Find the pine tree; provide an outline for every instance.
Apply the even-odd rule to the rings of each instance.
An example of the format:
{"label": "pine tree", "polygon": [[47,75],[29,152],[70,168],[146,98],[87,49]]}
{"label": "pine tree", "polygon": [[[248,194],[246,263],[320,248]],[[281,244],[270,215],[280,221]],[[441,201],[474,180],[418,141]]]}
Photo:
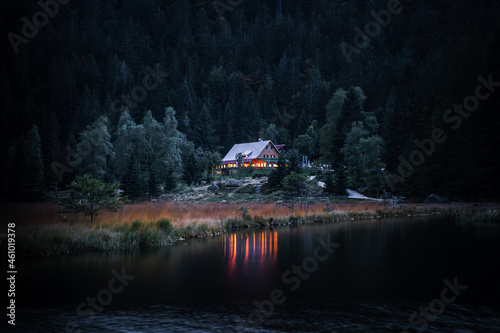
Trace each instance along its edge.
{"label": "pine tree", "polygon": [[15,137],[12,139],[12,143],[7,152],[7,159],[6,168],[8,177],[5,182],[7,185],[8,192],[5,194],[8,200],[20,201],[24,201],[22,193],[23,191],[23,171],[26,160],[25,154],[28,152],[24,148],[25,146],[23,137],[19,138]]}
{"label": "pine tree", "polygon": [[157,196],[160,192],[160,187],[159,185],[157,173],[154,167],[150,166],[149,170],[148,187],[148,192],[151,197],[153,197]]}
{"label": "pine tree", "polygon": [[333,94],[333,96],[325,107],[326,111],[326,121],[325,125],[321,128],[319,142],[319,146],[320,152],[324,161],[328,163],[334,163],[334,149],[336,129],[338,120],[342,112],[343,107],[346,96],[346,91],[340,88]]}
{"label": "pine tree", "polygon": [[184,163],[183,178],[183,179],[187,185],[198,184],[199,184],[200,181],[202,176],[200,167],[195,154],[196,153],[192,152],[187,155]]}
{"label": "pine tree", "polygon": [[24,163],[21,189],[22,187],[23,200],[30,201],[35,201],[43,199],[45,189],[44,168],[41,150],[41,140],[39,134],[38,127],[34,124],[30,131],[28,131],[24,147],[25,155],[25,163]]}
{"label": "pine tree", "polygon": [[141,178],[141,171],[139,162],[135,154],[133,154],[130,160],[127,170],[126,174],[124,175],[123,184],[124,191],[127,196],[131,199],[136,199],[144,196],[143,185]]}
{"label": "pine tree", "polygon": [[60,201],[66,212],[85,213],[83,214],[90,217],[90,223],[92,223],[95,215],[96,217],[100,210],[105,210],[115,212],[123,207],[124,203],[128,202],[128,198],[119,196],[118,190],[120,183],[109,184],[93,178],[88,175],[77,176],[73,182],[68,186],[68,198],[64,198]]}
{"label": "pine tree", "polygon": [[63,152],[60,139],[61,135],[61,129],[55,112],[52,112],[46,122],[42,132],[42,144],[45,169],[44,171],[46,176],[47,183],[49,184],[57,180],[57,175],[53,170],[51,166],[52,162],[61,161]]}
{"label": "pine tree", "polygon": [[168,193],[169,192],[175,189],[177,185],[177,178],[175,177],[173,168],[171,166],[166,168],[163,179],[164,189],[164,191]]}
{"label": "pine tree", "polygon": [[268,178],[268,183],[271,190],[274,190],[280,187],[281,187],[281,183],[284,178],[288,173],[288,169],[286,165],[286,161],[283,155],[284,154],[279,154],[277,163],[277,167],[272,170]]}
{"label": "pine tree", "polygon": [[111,135],[109,134],[107,125],[108,121],[107,117],[100,115],[94,123],[90,125],[82,132],[79,135],[80,140],[77,146],[77,153],[82,162],[81,166],[81,174],[88,174],[95,178],[103,180],[107,173],[111,173],[110,161],[115,155],[113,144],[111,142]]}
{"label": "pine tree", "polygon": [[361,158],[359,150],[359,144],[360,140],[368,135],[368,131],[365,130],[362,122],[353,122],[351,130],[347,135],[344,146],[341,150],[341,152],[347,165],[349,173],[349,183],[348,183],[351,188],[357,189],[362,185],[362,181],[361,177],[362,171]]}
{"label": "pine tree", "polygon": [[287,162],[287,174],[291,172],[296,172],[294,173],[298,174],[302,173],[301,157],[299,153],[296,149],[292,149],[287,152],[285,156],[286,156]]}
{"label": "pine tree", "polygon": [[167,179],[168,175],[166,174],[166,170],[172,170],[172,175],[175,179],[175,183],[178,183],[182,177],[183,171],[184,153],[189,152],[194,149],[194,145],[189,141],[187,140],[186,135],[180,132],[177,127],[178,124],[175,116],[176,112],[172,107],[166,107],[164,115],[162,129],[165,141],[159,149],[159,154],[157,158],[158,167],[161,172],[160,179]]}
{"label": "pine tree", "polygon": [[212,118],[210,114],[209,110],[206,104],[204,104],[197,119],[195,127],[196,139],[196,144],[204,148],[207,148],[211,150],[215,148],[218,143],[218,137],[215,131],[215,123]]}
{"label": "pine tree", "polygon": [[334,173],[330,172],[328,172],[326,176],[325,181],[324,193],[328,194],[326,195],[331,195],[335,193],[335,180]]}
{"label": "pine tree", "polygon": [[335,167],[335,171],[334,178],[335,185],[334,194],[338,196],[342,196],[346,195],[347,181],[347,177],[345,169],[342,163],[338,163]]}

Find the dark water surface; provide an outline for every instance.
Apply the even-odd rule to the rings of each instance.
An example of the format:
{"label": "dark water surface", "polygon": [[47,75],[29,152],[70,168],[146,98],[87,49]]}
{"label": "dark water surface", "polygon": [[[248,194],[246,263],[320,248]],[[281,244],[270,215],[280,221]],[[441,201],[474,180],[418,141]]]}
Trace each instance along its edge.
{"label": "dark water surface", "polygon": [[[500,225],[458,223],[446,217],[358,221],[330,224],[305,225],[300,227],[241,231],[207,239],[189,240],[167,248],[145,251],[60,256],[19,263],[16,332],[78,332],[118,332],[381,332],[421,331],[432,332],[500,332],[500,274],[498,269],[500,254]],[[445,283],[444,279],[459,285],[454,294]],[[326,251],[328,240],[341,246]],[[114,275],[127,275],[122,283]],[[450,304],[441,301],[443,294]],[[256,305],[263,311],[258,313]]]}

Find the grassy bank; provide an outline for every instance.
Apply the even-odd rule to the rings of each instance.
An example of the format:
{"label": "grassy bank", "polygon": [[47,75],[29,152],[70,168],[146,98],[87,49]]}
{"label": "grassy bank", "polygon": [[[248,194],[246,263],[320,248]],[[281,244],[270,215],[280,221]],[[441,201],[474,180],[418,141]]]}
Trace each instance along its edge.
{"label": "grassy bank", "polygon": [[88,222],[88,218],[74,215],[61,222],[54,205],[48,204],[9,206],[13,209],[10,222],[16,222],[18,229],[18,252],[20,256],[30,257],[91,251],[121,250],[158,247],[170,245],[177,241],[190,238],[214,236],[232,229],[265,227],[283,225],[295,225],[303,223],[322,223],[397,216],[415,216],[451,212],[446,207],[429,205],[407,205],[397,208],[378,203],[370,202],[296,205],[292,210],[289,206],[274,204],[249,204],[245,206],[238,204],[219,204],[196,203],[184,204],[163,202],[153,203],[130,204],[118,213],[102,213],[92,225]]}
{"label": "grassy bank", "polygon": [[463,211],[457,214],[457,219],[462,222],[485,223],[500,223],[500,216],[499,212],[495,209],[486,209],[488,210],[472,211]]}

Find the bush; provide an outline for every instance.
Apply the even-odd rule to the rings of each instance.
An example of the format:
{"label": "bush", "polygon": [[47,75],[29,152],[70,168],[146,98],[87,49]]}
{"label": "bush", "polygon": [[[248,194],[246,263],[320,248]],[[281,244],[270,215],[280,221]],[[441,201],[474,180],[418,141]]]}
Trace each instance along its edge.
{"label": "bush", "polygon": [[240,214],[243,220],[244,220],[248,219],[249,215],[248,217],[249,209],[247,208],[248,207],[242,206],[238,208],[238,212],[240,212]]}
{"label": "bush", "polygon": [[164,232],[165,234],[169,234],[172,232],[173,228],[173,226],[171,222],[168,218],[162,218],[156,222],[157,228],[160,231]]}
{"label": "bush", "polygon": [[135,232],[139,230],[143,224],[142,223],[140,220],[135,220],[131,223],[130,228],[130,232]]}
{"label": "bush", "polygon": [[238,193],[251,194],[255,193],[255,189],[252,184],[248,184],[246,185],[241,187],[236,190],[235,193]]}

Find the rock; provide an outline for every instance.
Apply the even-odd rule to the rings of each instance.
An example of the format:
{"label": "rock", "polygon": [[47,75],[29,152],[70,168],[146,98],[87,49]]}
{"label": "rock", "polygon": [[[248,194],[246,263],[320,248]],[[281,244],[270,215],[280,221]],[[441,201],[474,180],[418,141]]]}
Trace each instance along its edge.
{"label": "rock", "polygon": [[448,203],[450,202],[448,198],[439,196],[434,194],[430,194],[423,202],[426,203]]}
{"label": "rock", "polygon": [[231,179],[230,179],[226,182],[226,186],[229,187],[238,187],[242,186],[243,182],[243,180]]}
{"label": "rock", "polygon": [[223,204],[228,202],[226,200],[222,200],[218,203],[222,203]]}
{"label": "rock", "polygon": [[218,184],[214,182],[208,189],[211,190],[215,191],[220,190],[220,188]]}
{"label": "rock", "polygon": [[242,193],[251,194],[255,193],[255,189],[254,188],[251,184],[247,184],[247,185],[240,187],[236,190],[236,193]]}
{"label": "rock", "polygon": [[261,184],[257,185],[257,186],[255,190],[255,193],[258,194],[262,193],[261,192],[261,190],[262,184]]}

